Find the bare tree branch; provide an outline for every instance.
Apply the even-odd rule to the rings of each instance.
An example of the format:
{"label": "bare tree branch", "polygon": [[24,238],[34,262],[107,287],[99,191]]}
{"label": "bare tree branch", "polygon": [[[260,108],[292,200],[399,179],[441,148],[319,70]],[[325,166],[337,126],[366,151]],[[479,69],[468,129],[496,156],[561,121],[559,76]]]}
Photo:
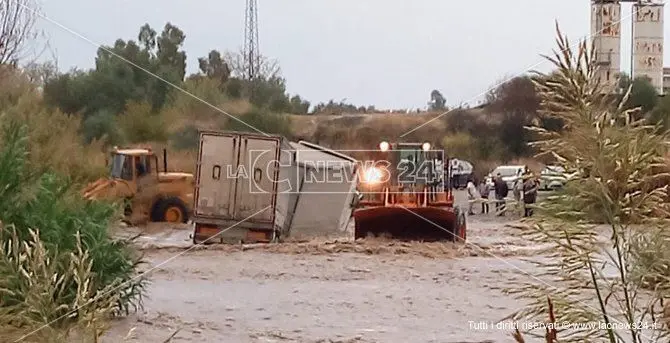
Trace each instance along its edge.
{"label": "bare tree branch", "polygon": [[[224,55],[224,59],[231,69],[231,75],[238,78],[245,78],[245,69],[244,56],[241,51],[233,52],[228,51]],[[268,58],[264,56],[260,56],[260,63],[259,76],[265,79],[268,79],[281,76],[281,70],[278,61]]]}
{"label": "bare tree branch", "polygon": [[16,65],[26,51],[26,46],[28,41],[37,37],[35,30],[36,17],[35,10],[39,7],[36,0],[0,0],[0,65],[5,64],[12,64]]}

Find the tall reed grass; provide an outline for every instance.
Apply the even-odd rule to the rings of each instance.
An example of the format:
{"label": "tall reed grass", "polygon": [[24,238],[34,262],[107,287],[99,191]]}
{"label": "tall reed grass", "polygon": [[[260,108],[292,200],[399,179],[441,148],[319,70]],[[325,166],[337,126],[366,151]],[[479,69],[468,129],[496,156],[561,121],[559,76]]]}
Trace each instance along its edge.
{"label": "tall reed grass", "polygon": [[548,59],[557,69],[550,75],[540,75],[536,81],[542,100],[542,115],[561,118],[567,124],[564,133],[552,133],[537,127],[531,127],[542,139],[534,144],[541,153],[555,158],[566,170],[578,172],[578,176],[568,181],[566,187],[540,204],[536,216],[523,225],[517,226],[521,236],[540,247],[545,259],[532,261],[538,272],[513,281],[509,292],[531,303],[515,315],[516,320],[536,321],[547,316],[546,297],[551,295],[557,323],[598,324],[594,326],[565,327],[559,334],[564,342],[668,342],[670,335],[667,316],[670,279],[666,274],[670,263],[668,251],[670,239],[667,215],[670,211],[667,186],[657,181],[667,177],[664,166],[669,132],[632,119],[635,110],[623,110],[628,94],[620,102],[608,95],[614,90],[598,81],[594,50],[582,41],[575,52],[557,28],[558,51]]}

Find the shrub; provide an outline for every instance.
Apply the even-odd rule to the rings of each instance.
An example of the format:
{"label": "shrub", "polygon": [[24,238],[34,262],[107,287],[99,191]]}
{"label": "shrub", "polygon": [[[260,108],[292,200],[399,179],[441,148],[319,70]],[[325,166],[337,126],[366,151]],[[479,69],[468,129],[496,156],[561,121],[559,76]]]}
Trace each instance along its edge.
{"label": "shrub", "polygon": [[[13,121],[25,123],[25,134],[31,138],[27,143],[27,148],[29,152],[28,161],[32,169],[38,169],[42,171],[50,170],[63,175],[69,175],[73,182],[82,183],[106,174],[102,142],[95,140],[86,145],[82,145],[81,126],[81,121],[78,117],[67,115],[57,110],[52,110],[45,107],[38,93],[29,90],[21,95],[16,97],[13,102],[7,102],[5,107],[0,108],[0,123]],[[4,133],[0,131],[0,139]]]}
{"label": "shrub", "polygon": [[452,110],[445,115],[443,120],[444,120],[447,130],[451,133],[460,133],[465,132],[471,134],[476,131],[476,126],[479,125],[479,118],[475,116],[470,111],[460,108]]}
{"label": "shrub", "polygon": [[479,160],[479,153],[477,145],[477,140],[469,134],[463,132],[450,135],[443,138],[442,143],[443,147],[447,154],[451,157],[469,161],[474,161]]}
{"label": "shrub", "polygon": [[[72,190],[70,182],[56,174],[31,168],[27,128],[14,120],[3,122],[0,146],[0,209],[0,235],[0,308],[10,319],[0,325],[35,323],[37,325],[52,322],[66,326],[73,320],[82,320],[96,311],[118,315],[141,307],[146,281],[142,279],[134,280],[135,272],[140,260],[128,246],[128,242],[113,240],[108,233],[109,224],[120,217],[120,206],[103,202],[89,202],[79,197],[78,192]],[[88,301],[93,301],[91,308],[74,311],[74,316],[62,316]],[[30,230],[39,230],[39,234]]]}
{"label": "shrub", "polygon": [[249,132],[257,132],[259,131],[270,134],[279,134],[288,137],[292,137],[291,122],[290,118],[288,115],[269,112],[255,109],[257,110],[252,110],[238,117],[237,120],[232,118],[228,119],[226,126],[226,129],[231,130]]}
{"label": "shrub", "polygon": [[501,150],[499,142],[495,136],[476,137],[464,132],[446,135],[441,142],[447,156],[468,161],[473,164],[475,179],[480,180],[486,177],[487,174],[501,162],[503,162],[503,154]]}
{"label": "shrub", "polygon": [[179,130],[172,135],[170,140],[173,147],[179,150],[189,150],[198,148],[199,140],[199,132],[198,128],[192,125],[187,125],[187,126]]}
{"label": "shrub", "polygon": [[37,94],[37,90],[35,84],[31,83],[26,73],[7,65],[2,65],[0,68],[0,111],[9,107],[13,106],[18,102],[20,98],[27,94]]}
{"label": "shrub", "polygon": [[168,138],[168,134],[166,118],[163,118],[160,113],[153,112],[151,104],[144,102],[129,102],[126,107],[124,113],[120,114],[117,119],[117,123],[123,135],[124,141],[131,143],[136,143],[149,141],[166,142]]}
{"label": "shrub", "polygon": [[210,106],[211,105],[218,107],[227,102],[228,98],[220,88],[220,81],[208,78],[191,78],[186,81],[183,88],[192,95],[181,92],[175,93],[175,101],[172,107],[179,112],[180,116],[191,120],[206,119],[220,115],[217,109]]}
{"label": "shrub", "polygon": [[84,137],[84,141],[87,145],[96,140],[102,140],[107,145],[117,145],[122,144],[122,134],[116,124],[116,114],[106,110],[101,110],[89,116],[83,121],[82,130]]}

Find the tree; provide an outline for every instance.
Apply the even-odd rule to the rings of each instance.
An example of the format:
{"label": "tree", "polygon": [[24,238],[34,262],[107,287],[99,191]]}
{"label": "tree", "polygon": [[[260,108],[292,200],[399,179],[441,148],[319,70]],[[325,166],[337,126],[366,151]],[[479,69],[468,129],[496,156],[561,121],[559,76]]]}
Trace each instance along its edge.
{"label": "tree", "polygon": [[535,89],[532,79],[528,76],[518,76],[507,81],[495,88],[488,96],[490,105],[494,111],[507,112],[514,112],[526,114],[535,114],[539,108],[540,100]]}
{"label": "tree", "polygon": [[371,113],[375,112],[373,105],[367,108],[360,106],[353,105],[345,102],[346,99],[342,99],[338,103],[331,99],[328,103],[320,103],[316,105],[312,111],[313,114],[319,114],[340,115],[350,113]]}
{"label": "tree", "polygon": [[[619,87],[621,95],[618,100],[621,101],[630,86],[631,88],[631,92],[629,97],[624,106],[625,109],[630,109],[638,107],[641,107],[641,111],[640,116],[641,116],[651,111],[657,104],[659,100],[659,96],[650,79],[646,76],[636,77],[632,82],[629,75],[623,74],[620,78],[619,83]],[[635,119],[641,119],[640,117]]]}
{"label": "tree", "polygon": [[310,106],[310,102],[302,99],[299,95],[295,95],[290,98],[290,100],[292,111],[290,112],[297,114],[308,114]]}
{"label": "tree", "polygon": [[26,43],[36,36],[35,28],[36,16],[35,9],[39,7],[37,1],[33,0],[16,1],[8,0],[0,0],[0,65],[12,64],[16,65],[26,51]]}
{"label": "tree", "polygon": [[33,83],[39,86],[44,86],[47,81],[55,77],[58,73],[57,69],[55,64],[51,62],[39,63],[32,62],[24,67],[24,70],[28,76],[29,82]]}
{"label": "tree", "polygon": [[461,108],[457,108],[452,110],[444,116],[444,120],[446,125],[447,131],[453,134],[461,133],[465,132],[470,134],[474,136],[478,136],[473,125],[478,123],[477,122],[476,118],[473,118],[472,114],[466,110]]}
{"label": "tree", "polygon": [[[168,94],[174,88],[169,84],[176,85],[182,84],[184,78],[186,65],[186,53],[181,48],[185,39],[183,32],[177,27],[168,22],[159,36],[148,24],[142,26],[138,34],[138,43],[132,40],[126,41],[118,38],[113,47],[100,47],[96,61],[96,68],[92,73],[95,81],[104,83],[102,94],[111,95],[110,106],[117,113],[123,111],[127,102],[148,100],[155,112],[165,105]],[[132,66],[127,61],[131,62],[145,70]],[[159,77],[160,79],[150,75],[147,71]],[[127,62],[117,57],[122,56]]]}
{"label": "tree", "polygon": [[[67,73],[59,74],[50,78],[45,82],[44,89],[44,99],[47,104],[57,107],[63,112],[69,114],[82,114],[95,113],[97,105],[93,103],[101,98],[93,97],[95,89],[91,89],[92,84],[92,77],[90,72],[74,69]],[[93,108],[90,112],[88,108]]]}
{"label": "tree", "polygon": [[529,148],[527,144],[530,140],[531,136],[524,127],[531,124],[538,116],[538,111],[540,104],[540,100],[534,86],[532,79],[527,76],[520,76],[511,79],[499,86],[488,95],[489,103],[489,111],[501,118],[500,122],[499,137],[501,142],[506,146],[510,154],[517,156],[521,156],[529,153]]}
{"label": "tree", "polygon": [[[226,91],[229,96],[236,98],[247,98],[254,105],[260,108],[265,108],[277,112],[293,112],[297,109],[291,104],[291,100],[286,92],[286,81],[281,75],[281,70],[276,60],[273,60],[263,56],[259,56],[260,66],[257,77],[252,80],[246,79],[244,64],[244,57],[241,52],[226,52],[222,61],[227,67],[229,71],[229,76],[225,86]],[[201,66],[211,67],[210,61]]]}
{"label": "tree", "polygon": [[655,107],[647,115],[647,120],[652,124],[659,124],[665,129],[670,129],[670,96],[663,96],[659,101]]}
{"label": "tree", "polygon": [[216,50],[212,50],[206,58],[202,57],[198,59],[199,67],[200,71],[209,78],[215,79],[219,81],[221,85],[225,84],[230,76],[231,72],[230,68],[223,58],[222,59],[221,53]]}
{"label": "tree", "polygon": [[184,33],[177,27],[168,22],[161,33],[156,39],[157,50],[155,52],[155,59],[152,64],[156,74],[164,80],[153,78],[150,79],[150,99],[154,112],[163,107],[167,101],[168,95],[173,89],[172,84],[181,84],[184,80],[186,69],[186,53],[181,49],[185,39]]}
{"label": "tree", "polygon": [[228,119],[225,127],[229,130],[248,132],[257,132],[256,130],[266,133],[273,134],[279,134],[288,137],[292,137],[291,120],[287,115],[263,111],[254,109],[240,116],[238,120]]}
{"label": "tree", "polygon": [[[146,102],[150,103],[154,112],[160,111],[168,101],[169,93],[173,91],[173,85],[181,85],[185,74],[186,54],[181,48],[185,38],[183,31],[168,22],[159,36],[147,23],[140,28],[137,41],[117,39],[112,46],[103,46],[98,49],[95,61],[95,69],[86,72],[74,71],[51,78],[45,85],[45,97],[48,103],[57,106],[66,113],[82,113],[86,116],[103,111],[122,113],[129,101]],[[159,79],[150,74],[158,75]]]}
{"label": "tree", "polygon": [[437,111],[441,111],[446,109],[446,100],[442,94],[437,90],[433,90],[430,95],[431,99],[429,103],[429,106],[431,110]]}
{"label": "tree", "polygon": [[[189,76],[188,81],[192,81],[189,85],[185,85],[186,55],[183,46],[186,36],[182,30],[168,21],[160,32],[145,24],[140,27],[135,40],[117,39],[113,45],[100,47],[97,52],[94,69],[87,71],[74,70],[70,72],[47,77],[44,95],[48,104],[58,107],[66,113],[80,113],[86,118],[94,114],[98,116],[89,127],[104,127],[101,114],[113,113],[117,115],[124,112],[129,103],[150,103],[152,113],[158,113],[176,101],[175,87],[197,86],[208,93],[208,99],[218,99],[215,105],[219,105],[222,101],[218,95],[246,99],[256,107],[276,112],[305,114],[309,111],[310,103],[296,96],[291,97],[286,91],[286,81],[281,75],[277,62],[262,56],[260,76],[252,81],[244,79],[241,54],[228,53],[223,56],[218,50],[211,50],[207,56],[197,59],[200,73]],[[217,95],[209,94],[214,91]]]}
{"label": "tree", "polygon": [[[227,51],[224,55],[224,59],[230,68],[231,72],[231,75],[237,78],[244,79],[246,76],[244,60],[244,55],[242,51],[234,52]],[[259,64],[258,77],[264,79],[269,79],[273,77],[280,77],[281,73],[281,69],[279,66],[278,61],[269,58],[265,56],[259,56]]]}

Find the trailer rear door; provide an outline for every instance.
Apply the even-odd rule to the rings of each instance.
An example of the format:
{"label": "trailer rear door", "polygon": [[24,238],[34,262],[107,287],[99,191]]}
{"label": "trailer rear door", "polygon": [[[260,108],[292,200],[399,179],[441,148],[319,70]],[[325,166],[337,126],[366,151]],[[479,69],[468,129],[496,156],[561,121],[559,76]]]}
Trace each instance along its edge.
{"label": "trailer rear door", "polygon": [[272,137],[242,136],[240,144],[240,156],[244,156],[239,161],[240,169],[246,172],[238,174],[235,199],[234,215],[236,219],[241,220],[253,216],[252,221],[273,223],[277,189],[278,167],[280,139]]}
{"label": "trailer rear door", "polygon": [[231,219],[234,215],[234,194],[236,179],[230,175],[234,173],[238,163],[239,137],[232,135],[221,135],[202,133],[200,144],[200,152],[196,177],[197,181],[195,196],[195,214],[222,219]]}

